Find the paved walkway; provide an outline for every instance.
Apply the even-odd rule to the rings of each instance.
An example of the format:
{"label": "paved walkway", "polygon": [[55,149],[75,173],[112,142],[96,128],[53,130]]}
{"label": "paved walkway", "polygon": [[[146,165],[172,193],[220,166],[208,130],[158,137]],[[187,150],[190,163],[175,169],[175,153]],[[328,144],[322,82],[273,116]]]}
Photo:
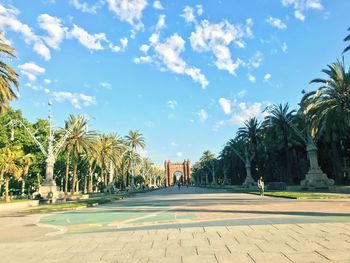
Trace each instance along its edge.
{"label": "paved walkway", "polygon": [[47,215],[0,215],[0,248],[1,262],[155,262],[252,262],[350,262],[350,200],[314,200],[304,201],[265,197],[192,187],[180,189],[174,188],[158,190],[98,207]]}

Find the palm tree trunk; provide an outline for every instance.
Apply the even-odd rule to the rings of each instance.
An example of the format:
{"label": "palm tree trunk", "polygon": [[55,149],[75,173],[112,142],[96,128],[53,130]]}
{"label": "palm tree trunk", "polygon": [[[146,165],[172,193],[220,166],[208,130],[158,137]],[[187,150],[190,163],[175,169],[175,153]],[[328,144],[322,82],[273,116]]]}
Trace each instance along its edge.
{"label": "palm tree trunk", "polygon": [[76,157],[73,151],[73,173],[72,184],[71,193],[74,194],[76,184],[77,168],[77,162]]}
{"label": "palm tree trunk", "polygon": [[290,157],[288,146],[288,136],[286,130],[284,133],[284,146],[285,152],[286,164],[285,181],[288,182],[290,181],[291,174]]}
{"label": "palm tree trunk", "polygon": [[10,202],[9,193],[9,180],[7,177],[5,180],[5,202]]}
{"label": "palm tree trunk", "polygon": [[88,181],[88,192],[91,193],[92,191],[92,186],[93,180],[92,182],[93,177],[92,173],[92,169],[91,165],[89,165],[88,172],[88,178],[89,176]]}
{"label": "palm tree trunk", "polygon": [[339,153],[337,147],[337,142],[334,140],[333,139],[331,143],[332,159],[333,167],[335,175],[335,180],[336,184],[340,184],[342,182],[341,167]]}
{"label": "palm tree trunk", "polygon": [[21,184],[22,182],[21,187],[21,195],[24,196],[25,194],[25,181],[23,178],[22,180]]}
{"label": "palm tree trunk", "polygon": [[3,174],[1,174],[0,177],[0,196],[1,198],[2,188],[3,178]]}
{"label": "palm tree trunk", "polygon": [[70,154],[69,150],[67,150],[66,155],[66,166],[65,181],[65,186],[64,191],[66,195],[68,192],[68,183],[69,167],[69,158]]}

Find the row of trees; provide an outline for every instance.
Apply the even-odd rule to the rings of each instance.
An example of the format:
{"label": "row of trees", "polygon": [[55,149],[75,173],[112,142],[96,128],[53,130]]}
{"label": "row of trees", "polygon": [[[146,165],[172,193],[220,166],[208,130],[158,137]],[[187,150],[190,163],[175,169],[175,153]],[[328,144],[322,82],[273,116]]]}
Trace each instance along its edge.
{"label": "row of trees", "polygon": [[[302,91],[303,95],[298,109],[290,109],[289,103],[271,105],[265,109],[265,119],[261,122],[254,118],[247,120],[243,127],[239,128],[234,138],[228,141],[217,158],[211,151],[205,151],[199,161],[193,165],[192,176],[197,183],[221,183],[228,177],[228,183],[235,184],[240,184],[244,181],[246,174],[245,166],[248,162],[252,168],[252,174],[255,179],[262,175],[267,181],[283,181],[290,184],[298,184],[303,179],[308,170],[308,159],[306,151],[306,140],[312,138],[317,146],[319,163],[323,171],[338,184],[349,182],[350,178],[349,158],[350,150],[350,68],[346,68],[344,58],[329,65],[322,71],[327,77],[314,79],[309,83],[318,83],[320,87],[310,92]],[[350,51],[350,46],[346,46],[343,53]],[[350,34],[343,40],[350,41]]]}
{"label": "row of trees", "polygon": [[[70,115],[65,122],[65,127],[57,131],[54,135],[57,142],[69,129],[71,132],[65,142],[61,152],[57,158],[55,168],[55,180],[65,193],[74,193],[78,191],[91,192],[114,186],[123,189],[130,186],[146,184],[153,185],[164,183],[164,173],[162,169],[154,165],[149,159],[141,157],[137,150],[145,148],[145,139],[139,131],[130,131],[125,137],[121,137],[115,133],[107,134],[100,134],[95,131],[88,130],[88,120],[80,115]],[[5,191],[5,199],[9,201],[9,188],[15,194],[29,194],[36,190],[45,177],[45,156],[28,132],[23,129],[13,129],[8,123],[12,120],[19,120],[34,136],[37,140],[42,142],[46,149],[48,143],[49,123],[45,120],[38,120],[34,123],[28,122],[22,115],[20,110],[14,111],[9,105],[10,101],[18,98],[17,93],[19,85],[17,73],[6,63],[7,59],[16,58],[14,49],[0,38],[0,175],[0,198]]]}
{"label": "row of trees", "polygon": [[[80,115],[70,115],[65,122],[65,127],[55,132],[55,140],[58,141],[68,130],[72,130],[65,142],[61,152],[57,158],[54,171],[56,184],[66,193],[103,191],[106,187],[115,187],[121,189],[135,185],[147,185],[154,186],[162,184],[164,180],[164,173],[163,169],[155,165],[147,158],[144,158],[137,152],[145,147],[145,139],[140,132],[131,130],[124,138],[115,133],[107,134],[100,134],[95,131],[88,129],[88,122],[86,118]],[[30,194],[35,191],[45,178],[45,157],[38,146],[27,132],[19,127],[14,128],[6,124],[12,119],[20,120],[46,148],[49,129],[49,123],[45,120],[39,120],[34,123],[28,122],[22,115],[21,111],[7,108],[7,114],[0,117],[0,195],[2,191],[2,184],[4,184],[5,199],[8,199],[9,188],[15,194]]]}

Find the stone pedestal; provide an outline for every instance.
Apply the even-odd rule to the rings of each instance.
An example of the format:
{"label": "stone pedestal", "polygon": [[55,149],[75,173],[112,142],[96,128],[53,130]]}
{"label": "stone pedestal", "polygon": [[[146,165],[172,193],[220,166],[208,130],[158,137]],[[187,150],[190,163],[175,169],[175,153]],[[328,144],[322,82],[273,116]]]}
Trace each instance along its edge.
{"label": "stone pedestal", "polygon": [[32,195],[36,196],[36,195],[40,194],[41,198],[43,199],[51,202],[54,203],[59,199],[63,200],[65,195],[64,194],[63,192],[59,190],[54,181],[45,181],[43,185],[40,186],[38,192],[37,192]]}
{"label": "stone pedestal", "polygon": [[244,182],[243,181],[242,187],[247,188],[256,188],[256,183],[251,175],[251,168],[250,164],[246,163],[246,171],[247,175]]}
{"label": "stone pedestal", "polygon": [[310,169],[308,173],[306,174],[305,179],[300,182],[300,184],[303,189],[307,189],[311,190],[316,189],[328,189],[335,184],[333,179],[329,179],[325,173],[320,169]]}
{"label": "stone pedestal", "polygon": [[317,152],[317,148],[311,139],[309,142],[307,146],[307,151],[309,159],[310,164],[310,168],[308,172],[305,177],[305,179],[300,182],[301,187],[304,189],[311,189],[309,190],[318,189],[328,189],[335,184],[333,179],[329,179],[325,173],[320,169],[318,165]]}

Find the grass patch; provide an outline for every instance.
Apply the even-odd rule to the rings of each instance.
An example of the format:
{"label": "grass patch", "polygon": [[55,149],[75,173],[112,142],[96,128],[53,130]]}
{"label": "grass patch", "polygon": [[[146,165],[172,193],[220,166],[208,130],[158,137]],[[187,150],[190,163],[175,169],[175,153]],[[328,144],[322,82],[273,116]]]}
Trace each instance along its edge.
{"label": "grass patch", "polygon": [[132,195],[128,194],[124,194],[122,195],[112,195],[95,198],[93,198],[85,200],[80,200],[63,203],[51,204],[41,206],[38,208],[36,208],[28,210],[28,212],[49,212],[62,211],[75,210],[75,209],[87,207],[95,205],[99,205],[107,203],[113,201],[119,200]]}
{"label": "grass patch", "polygon": [[[343,199],[350,198],[350,195],[342,194],[322,193],[301,192],[294,192],[290,191],[280,192],[269,192],[271,191],[263,193],[266,196],[277,197],[293,199]],[[256,191],[251,191],[248,193],[256,195],[260,195],[260,193]]]}

